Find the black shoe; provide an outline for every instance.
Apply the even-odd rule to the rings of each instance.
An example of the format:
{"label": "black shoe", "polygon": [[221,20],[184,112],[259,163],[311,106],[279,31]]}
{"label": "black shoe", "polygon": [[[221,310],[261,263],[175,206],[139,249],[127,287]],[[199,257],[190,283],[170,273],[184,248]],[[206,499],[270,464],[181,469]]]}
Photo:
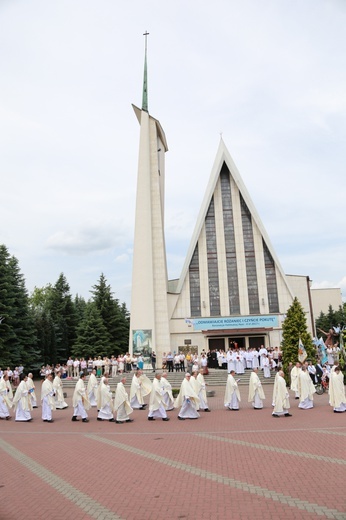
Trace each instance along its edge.
{"label": "black shoe", "polygon": [[103,421],[103,419],[98,417],[97,418],[98,421]]}
{"label": "black shoe", "polygon": [[256,410],[260,410],[261,408],[254,407],[253,409]]}
{"label": "black shoe", "polygon": [[124,422],[125,421],[120,421],[116,420],[116,422],[115,420],[116,424],[123,424]]}
{"label": "black shoe", "polygon": [[7,417],[4,419],[9,420],[11,419],[11,416],[5,416]]}
{"label": "black shoe", "polygon": [[166,418],[162,418],[163,421],[168,421],[171,419],[167,417]]}
{"label": "black shoe", "polygon": [[[334,413],[343,413],[345,412],[334,410]],[[8,417],[5,418],[8,419]]]}
{"label": "black shoe", "polygon": [[88,421],[89,423],[89,419],[87,418],[83,418],[82,421],[83,422],[87,423]]}
{"label": "black shoe", "polygon": [[280,416],[277,414],[272,414],[272,418],[273,417],[279,418]]}
{"label": "black shoe", "polygon": [[130,423],[134,421],[133,419],[128,419],[124,422]]}
{"label": "black shoe", "polygon": [[300,399],[298,398],[300,397],[295,397],[296,400]]}
{"label": "black shoe", "polygon": [[185,420],[185,418],[183,418],[179,416],[178,415],[178,419],[181,420]]}
{"label": "black shoe", "polygon": [[154,417],[148,417],[149,422],[150,421],[154,421],[155,420]]}
{"label": "black shoe", "polygon": [[74,421],[78,421],[77,416],[73,416],[71,420]]}
{"label": "black shoe", "polygon": [[286,417],[290,417],[293,415],[289,413],[285,413],[284,416]]}
{"label": "black shoe", "polygon": [[110,421],[108,422],[115,422],[115,419],[113,418],[108,420]]}
{"label": "black shoe", "polygon": [[208,408],[203,410],[206,412],[210,412],[210,409]]}

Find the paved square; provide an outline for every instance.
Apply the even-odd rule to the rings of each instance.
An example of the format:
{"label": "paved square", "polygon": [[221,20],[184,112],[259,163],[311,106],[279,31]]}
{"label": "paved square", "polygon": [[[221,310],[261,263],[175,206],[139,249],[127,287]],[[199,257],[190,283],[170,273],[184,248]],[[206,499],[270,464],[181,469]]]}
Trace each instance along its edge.
{"label": "paved square", "polygon": [[208,398],[212,413],[202,413],[199,420],[177,421],[177,411],[169,412],[170,422],[158,420],[149,422],[145,411],[133,411],[133,423],[119,425],[114,423],[96,421],[97,409],[89,411],[90,423],[71,422],[72,410],[71,403],[72,389],[68,389],[68,409],[54,411],[54,424],[42,423],[41,409],[33,410],[33,422],[0,421],[1,472],[0,477],[0,520],[81,519],[115,520],[198,519],[224,520],[229,519],[314,519],[319,518],[346,519],[346,414],[334,414],[328,403],[328,395],[316,396],[313,410],[298,410],[296,399],[291,399],[291,418],[273,418],[271,405],[272,385],[265,386],[266,400],[264,409],[255,411],[247,401],[248,386],[240,387],[242,402],[239,412],[223,409],[224,388],[217,386],[215,398]]}

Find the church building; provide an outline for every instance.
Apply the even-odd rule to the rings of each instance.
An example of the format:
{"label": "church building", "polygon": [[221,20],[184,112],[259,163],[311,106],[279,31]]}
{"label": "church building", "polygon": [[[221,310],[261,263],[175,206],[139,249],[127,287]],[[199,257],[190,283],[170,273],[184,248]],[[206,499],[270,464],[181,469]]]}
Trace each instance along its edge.
{"label": "church building", "polygon": [[263,345],[267,348],[279,346],[282,339],[282,321],[295,296],[304,308],[309,332],[314,336],[314,319],[310,276],[285,275],[266,231],[237,168],[223,140],[221,139],[185,262],[179,280],[168,280],[164,228],[165,154],[168,149],[166,138],[160,122],[148,113],[146,52],[145,59],[142,108],[133,107],[140,126],[140,134],[133,264],[130,336],[130,351],[149,355],[152,349],[157,353],[159,367],[162,353],[192,350],[198,352],[216,349],[228,350],[229,346],[235,343],[247,349]]}

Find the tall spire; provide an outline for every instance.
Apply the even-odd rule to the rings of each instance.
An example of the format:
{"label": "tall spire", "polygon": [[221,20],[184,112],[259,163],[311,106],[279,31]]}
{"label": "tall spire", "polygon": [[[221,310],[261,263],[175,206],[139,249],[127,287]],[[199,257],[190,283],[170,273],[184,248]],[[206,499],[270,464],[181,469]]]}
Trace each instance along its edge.
{"label": "tall spire", "polygon": [[145,36],[145,51],[144,72],[143,85],[142,102],[142,110],[148,112],[148,101],[147,80],[147,36],[150,34],[146,31],[143,35]]}

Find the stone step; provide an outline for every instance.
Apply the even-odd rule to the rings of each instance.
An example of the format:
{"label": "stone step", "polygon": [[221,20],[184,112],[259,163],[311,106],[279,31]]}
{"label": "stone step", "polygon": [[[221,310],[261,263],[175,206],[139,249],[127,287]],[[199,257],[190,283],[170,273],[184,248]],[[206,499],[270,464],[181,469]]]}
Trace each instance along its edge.
{"label": "stone step", "polygon": [[[226,385],[227,378],[228,374],[226,370],[210,369],[208,375],[204,376],[208,386],[222,386]],[[184,376],[185,372],[167,372],[167,378],[173,388],[179,388]],[[115,378],[109,377],[109,384],[112,390],[116,387],[122,376],[125,375],[127,379],[125,386],[130,387],[134,371],[133,372],[121,375],[117,375]],[[246,370],[244,374],[236,374],[234,379],[239,380],[238,385],[249,385],[251,370]],[[273,384],[276,372],[272,372],[270,378],[264,378],[262,370],[258,372],[262,385]],[[70,379],[66,378],[61,381],[63,381],[63,387],[66,388],[74,387],[78,379]],[[144,370],[145,375],[151,379],[152,381],[155,375],[152,371]],[[88,375],[85,379],[86,383],[88,380]]]}

